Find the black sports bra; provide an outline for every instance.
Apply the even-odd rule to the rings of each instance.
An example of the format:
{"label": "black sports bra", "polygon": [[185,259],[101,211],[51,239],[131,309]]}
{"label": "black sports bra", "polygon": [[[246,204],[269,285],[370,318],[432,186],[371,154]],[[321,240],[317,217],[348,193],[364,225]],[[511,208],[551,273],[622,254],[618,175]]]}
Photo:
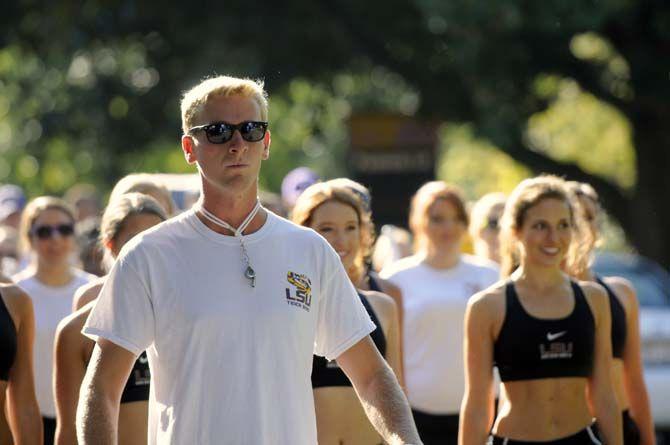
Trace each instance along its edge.
{"label": "black sports bra", "polygon": [[[335,360],[329,361],[323,357],[314,355],[313,360],[313,365],[311,377],[313,388],[328,387],[343,387],[352,386],[348,378],[340,368]],[[359,292],[359,296],[373,323],[378,327],[369,334],[382,356],[386,355],[386,340],[379,320],[371,306],[364,295]]]}
{"label": "black sports bra", "polygon": [[600,277],[596,277],[596,281],[605,288],[609,297],[611,313],[611,332],[612,352],[613,358],[622,358],[627,334],[626,315],[624,308],[619,300],[612,290]]}
{"label": "black sports bra", "polygon": [[135,362],[128,380],[124,388],[121,399],[121,403],[126,403],[138,401],[148,401],[150,388],[150,374],[146,352],[142,352]]}
{"label": "black sports bra", "polygon": [[527,313],[520,302],[513,283],[509,281],[505,289],[506,312],[502,327],[494,346],[494,360],[503,382],[510,381],[567,377],[586,377],[592,373],[595,341],[595,322],[590,308],[581,288],[575,283],[571,281],[574,297],[574,308],[569,316],[558,319],[542,319],[534,317]]}
{"label": "black sports bra", "polygon": [[9,373],[13,365],[17,351],[17,334],[14,322],[7,308],[1,294],[0,297],[0,380],[7,381],[9,377]]}

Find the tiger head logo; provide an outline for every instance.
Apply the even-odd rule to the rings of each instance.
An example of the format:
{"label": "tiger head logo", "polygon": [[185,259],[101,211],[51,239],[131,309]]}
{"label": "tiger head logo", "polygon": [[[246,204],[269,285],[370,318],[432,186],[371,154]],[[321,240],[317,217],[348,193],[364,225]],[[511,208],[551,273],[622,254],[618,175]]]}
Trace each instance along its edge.
{"label": "tiger head logo", "polygon": [[288,303],[301,305],[304,309],[308,310],[311,305],[312,294],[311,293],[311,280],[305,275],[289,271],[287,274],[287,282],[296,288],[293,296],[290,289],[286,287],[286,298]]}

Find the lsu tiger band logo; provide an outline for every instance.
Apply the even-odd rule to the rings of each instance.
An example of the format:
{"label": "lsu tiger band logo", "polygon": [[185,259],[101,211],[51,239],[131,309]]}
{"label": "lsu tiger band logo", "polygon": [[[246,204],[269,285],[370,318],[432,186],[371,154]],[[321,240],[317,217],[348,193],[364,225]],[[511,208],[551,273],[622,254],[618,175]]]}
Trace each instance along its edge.
{"label": "lsu tiger band logo", "polygon": [[311,289],[311,280],[306,275],[288,271],[287,276],[287,282],[295,288],[292,294],[290,287],[286,289],[286,300],[289,305],[300,307],[309,312],[312,298]]}

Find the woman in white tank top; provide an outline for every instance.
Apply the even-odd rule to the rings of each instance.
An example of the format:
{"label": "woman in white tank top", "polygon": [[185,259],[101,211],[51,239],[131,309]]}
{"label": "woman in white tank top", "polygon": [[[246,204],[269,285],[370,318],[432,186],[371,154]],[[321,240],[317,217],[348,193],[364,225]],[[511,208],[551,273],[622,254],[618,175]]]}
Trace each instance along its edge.
{"label": "woman in white tank top", "polygon": [[72,266],[71,259],[76,248],[74,236],[74,212],[64,201],[56,197],[42,196],[30,201],[24,210],[20,227],[21,247],[24,252],[29,252],[32,259],[30,266],[11,278],[32,298],[35,317],[34,364],[36,395],[44,423],[45,444],[52,444],[56,425],[56,416],[52,385],[53,345],[57,324],[71,312],[73,295],[78,288],[96,277]]}
{"label": "woman in white tank top", "polygon": [[400,288],[403,296],[403,352],[406,389],[419,432],[425,444],[455,444],[458,436],[458,415],[464,390],[463,363],[462,359],[463,319],[468,298],[475,293],[488,287],[499,279],[495,263],[461,253],[461,246],[468,227],[468,217],[460,190],[441,181],[433,181],[422,186],[412,199],[410,214],[410,227],[415,239],[415,254],[384,268],[380,275]]}

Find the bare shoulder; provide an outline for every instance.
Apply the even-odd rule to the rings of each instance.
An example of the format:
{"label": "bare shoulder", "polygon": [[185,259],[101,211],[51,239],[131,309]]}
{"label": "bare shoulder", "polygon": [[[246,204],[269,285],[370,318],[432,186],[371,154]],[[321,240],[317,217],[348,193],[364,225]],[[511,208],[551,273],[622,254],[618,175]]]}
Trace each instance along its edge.
{"label": "bare shoulder", "polygon": [[76,311],[83,307],[90,302],[97,298],[104,283],[106,277],[101,277],[78,288],[74,295],[73,300],[73,310]]}
{"label": "bare shoulder", "polygon": [[602,299],[607,297],[606,291],[603,286],[595,282],[589,281],[578,281],[577,283],[587,298],[590,299],[594,298],[598,299],[598,298]]}
{"label": "bare shoulder", "polygon": [[623,306],[627,314],[635,314],[639,309],[639,304],[634,286],[630,281],[622,277],[612,276],[614,277],[606,277],[602,279],[608,287],[613,291],[614,295]]}
{"label": "bare shoulder", "polygon": [[378,274],[374,274],[374,278],[377,282],[384,293],[391,296],[400,296],[401,292],[400,288],[387,279],[381,278]]}
{"label": "bare shoulder", "polygon": [[393,298],[386,294],[381,292],[373,291],[360,291],[367,299],[377,314],[382,315],[389,316],[395,314],[397,311],[397,305]]}
{"label": "bare shoulder", "polygon": [[82,337],[81,330],[82,330],[89,315],[95,303],[94,301],[91,301],[73,313],[70,314],[59,322],[56,335],[58,339],[72,339]]}
{"label": "bare shoulder", "polygon": [[582,291],[591,309],[600,313],[605,311],[609,311],[609,299],[605,289],[600,284],[589,281],[579,281],[578,284]]}
{"label": "bare shoulder", "polygon": [[473,313],[493,315],[504,313],[505,303],[505,295],[506,281],[500,281],[487,288],[471,296],[468,301],[468,312]]}
{"label": "bare shoulder", "polygon": [[632,299],[637,299],[635,289],[632,283],[628,279],[621,277],[615,276],[610,277],[604,277],[603,280],[612,290],[619,298]]}
{"label": "bare shoulder", "polygon": [[33,307],[31,298],[27,293],[18,286],[11,284],[0,284],[0,294],[16,325],[18,325],[23,318],[33,313]]}

